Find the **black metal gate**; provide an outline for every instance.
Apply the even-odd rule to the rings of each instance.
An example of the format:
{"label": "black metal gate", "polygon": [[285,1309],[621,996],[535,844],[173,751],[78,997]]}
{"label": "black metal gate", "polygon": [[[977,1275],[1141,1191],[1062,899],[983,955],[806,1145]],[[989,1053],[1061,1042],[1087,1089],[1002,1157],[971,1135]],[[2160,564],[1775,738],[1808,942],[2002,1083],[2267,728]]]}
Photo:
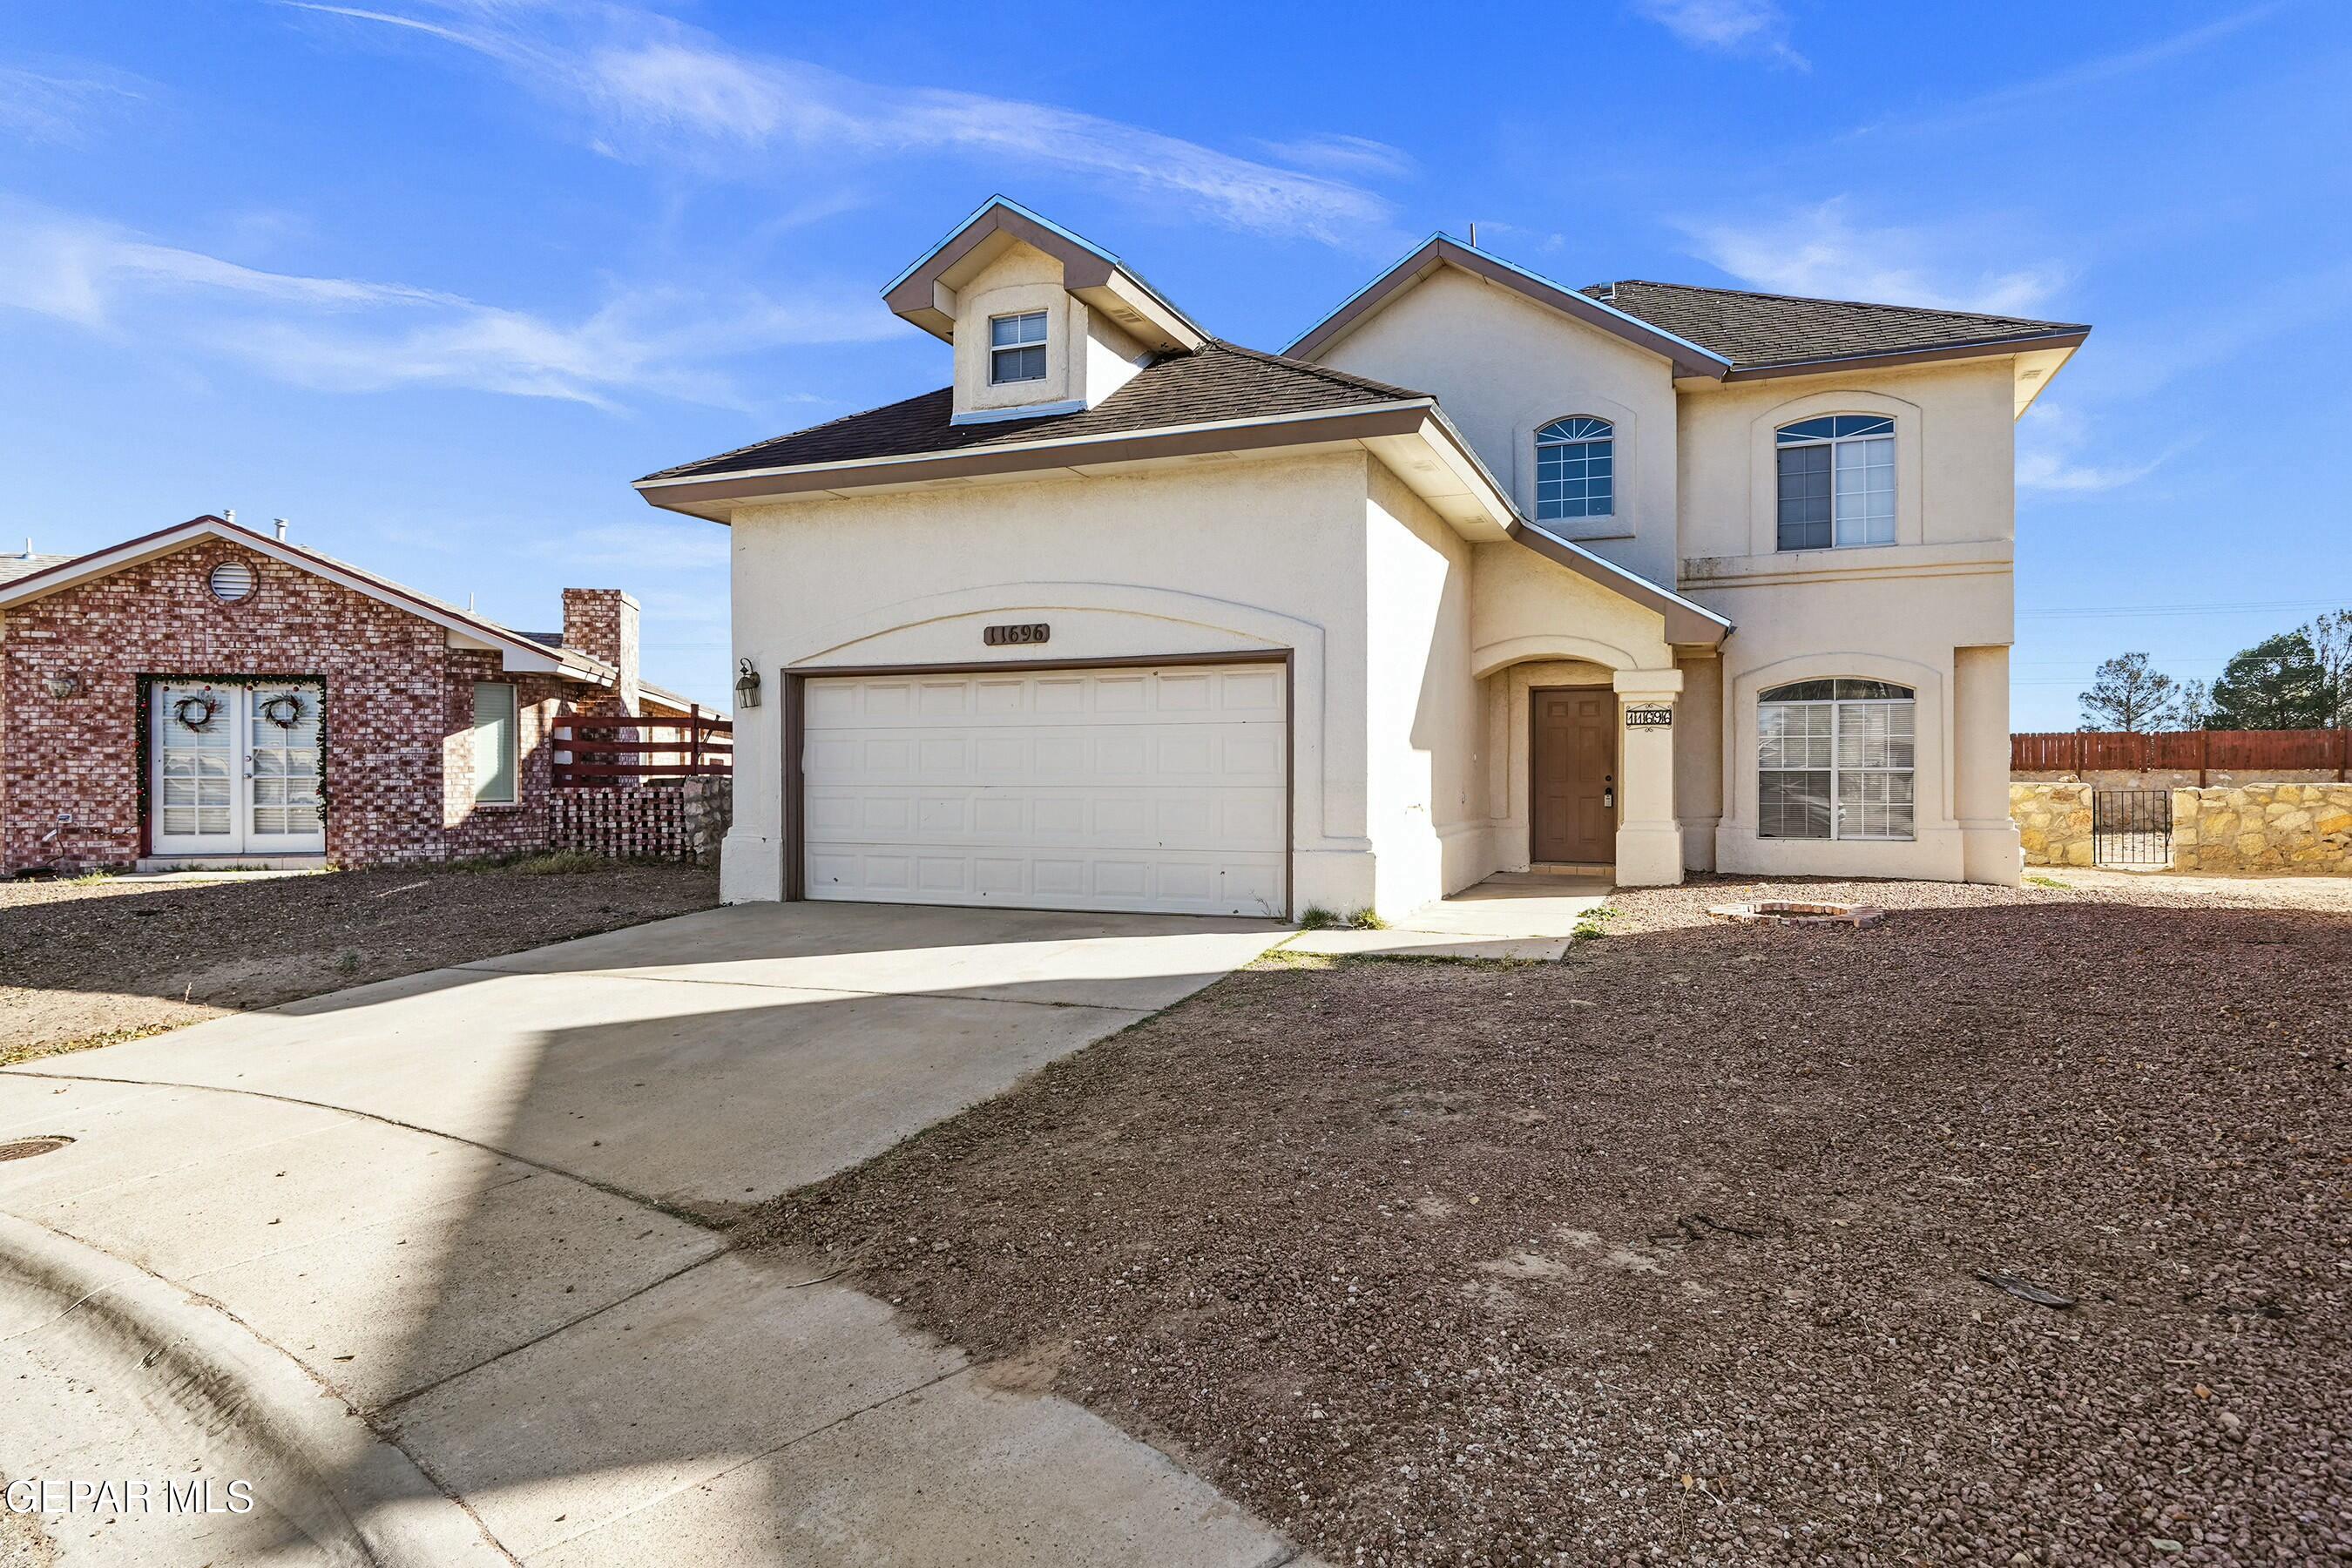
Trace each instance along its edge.
{"label": "black metal gate", "polygon": [[2093,793],[2093,860],[2096,866],[2134,868],[2164,867],[2171,865],[2171,793],[2168,790],[2098,790]]}

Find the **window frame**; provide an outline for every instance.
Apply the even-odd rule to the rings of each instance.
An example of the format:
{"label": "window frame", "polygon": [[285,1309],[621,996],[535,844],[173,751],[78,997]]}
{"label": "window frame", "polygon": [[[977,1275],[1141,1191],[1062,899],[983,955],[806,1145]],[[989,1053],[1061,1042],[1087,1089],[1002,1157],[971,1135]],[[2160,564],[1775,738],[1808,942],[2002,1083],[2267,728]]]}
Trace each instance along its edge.
{"label": "window frame", "polygon": [[[1616,457],[1618,422],[1604,416],[1570,413],[1547,421],[1535,430],[1531,517],[1537,521],[1583,522],[1612,521],[1617,516]],[[1588,448],[1581,460],[1585,471],[1573,482],[1563,478],[1555,483],[1577,482],[1586,486],[1585,502],[1590,503],[1592,479],[1591,466],[1596,458],[1608,465],[1604,479],[1608,499],[1606,510],[1576,512],[1548,510],[1544,489],[1546,483],[1545,464],[1548,452],[1562,452],[1570,447]],[[1555,429],[1580,423],[1599,428],[1573,435],[1549,435]],[[1589,448],[1601,448],[1596,455]]]}
{"label": "window frame", "polygon": [[[522,804],[520,688],[512,681],[478,681],[471,682],[472,719],[468,733],[473,748],[470,792],[474,806],[516,806]],[[509,792],[502,797],[484,794],[485,773],[481,764],[483,747],[482,693],[492,689],[506,692],[507,753],[505,769]]]}
{"label": "window frame", "polygon": [[[1049,310],[1040,309],[1010,312],[989,317],[988,372],[990,386],[1014,385],[1046,380],[1050,373],[1048,348],[1050,334]],[[1036,374],[1006,375],[999,373],[1003,356],[1009,354],[1024,356],[1034,350],[1035,353]],[[1034,320],[1037,335],[1033,339],[1019,336],[1010,342],[999,342],[999,330],[1002,326],[1026,322]]]}
{"label": "window frame", "polygon": [[[1918,702],[1916,688],[1868,678],[1833,677],[1789,681],[1760,690],[1756,700],[1757,738],[1755,763],[1758,794],[1758,837],[1788,842],[1910,843],[1917,841]],[[1906,780],[1910,828],[1902,834],[1844,831],[1844,782],[1848,775]],[[1819,774],[1825,780],[1827,833],[1821,835],[1768,830],[1766,777],[1785,774]],[[1826,740],[1826,766],[1767,765],[1766,748],[1774,736],[1768,736],[1767,709],[1828,710],[1829,726],[1825,735],[1809,733],[1800,738]],[[1902,763],[1845,763],[1847,710],[1908,710],[1908,736],[1897,736],[1890,723],[1885,739],[1890,754],[1898,741],[1907,743],[1908,762]],[[1828,696],[1776,696],[1822,683],[1832,688]],[[1847,686],[1879,689],[1847,694],[1840,689]],[[1890,798],[1882,803],[1891,810],[1896,803]]]}
{"label": "window frame", "polygon": [[[1773,427],[1773,535],[1776,552],[1885,547],[1899,542],[1901,531],[1901,434],[1895,416],[1888,413],[1850,412],[1808,415]],[[1790,542],[1788,454],[1805,451],[1823,452],[1825,466],[1820,477],[1825,486],[1829,514],[1824,520],[1803,519],[1792,525],[1802,529],[1825,524],[1829,536],[1824,543]],[[1865,498],[1875,492],[1867,482],[1870,473],[1885,470],[1885,512],[1878,516],[1865,508],[1860,516],[1849,518],[1844,510],[1846,489],[1842,483],[1842,455],[1883,442],[1885,460],[1856,464],[1864,479],[1860,493]],[[1841,531],[1851,521],[1865,536],[1856,539],[1840,539]],[[1793,434],[1809,426],[1829,426],[1828,433]],[[1874,524],[1884,525],[1884,538],[1867,537]],[[1859,428],[1841,428],[1850,422]]]}

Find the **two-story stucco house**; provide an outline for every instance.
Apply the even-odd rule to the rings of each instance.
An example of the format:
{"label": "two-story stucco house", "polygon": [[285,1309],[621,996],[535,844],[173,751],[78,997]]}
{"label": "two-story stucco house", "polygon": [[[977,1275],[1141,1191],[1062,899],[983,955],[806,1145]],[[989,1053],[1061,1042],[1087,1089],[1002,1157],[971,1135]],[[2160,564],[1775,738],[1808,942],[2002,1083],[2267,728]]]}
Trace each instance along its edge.
{"label": "two-story stucco house", "polygon": [[2014,421],[2086,336],[2075,324],[1639,282],[1567,289],[1449,237],[1434,237],[1273,355],[1217,340],[1109,252],[1002,198],[990,202],[887,287],[889,309],[951,346],[952,381],[939,390],[646,478],[636,487],[655,505],[731,524],[735,652],[765,694],[738,714],[736,821],[726,848],[725,895],[1273,914],[1370,907],[1391,917],[1504,868],[1607,866],[1622,884],[1675,883],[1687,868],[2014,881],[2021,862],[2006,793]]}

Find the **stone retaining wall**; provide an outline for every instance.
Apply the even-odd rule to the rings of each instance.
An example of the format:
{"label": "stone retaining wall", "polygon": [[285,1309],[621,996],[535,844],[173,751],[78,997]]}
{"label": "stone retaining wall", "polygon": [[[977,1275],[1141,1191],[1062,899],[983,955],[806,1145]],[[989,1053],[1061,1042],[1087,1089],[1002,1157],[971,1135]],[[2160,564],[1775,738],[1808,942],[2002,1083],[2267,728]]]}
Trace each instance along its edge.
{"label": "stone retaining wall", "polygon": [[[2352,875],[2352,784],[2281,782],[2172,790],[2172,869],[2178,871],[2303,873]],[[2092,839],[2092,785],[2082,783],[2011,784],[2011,805],[2028,866],[2091,866],[2095,858]]]}
{"label": "stone retaining wall", "polygon": [[2011,814],[2019,827],[2025,862],[2029,866],[2092,866],[2093,786],[2080,784],[2012,784],[2010,788]]}
{"label": "stone retaining wall", "polygon": [[2173,792],[2175,870],[2218,872],[2266,871],[2352,875],[2352,784],[2278,783]]}

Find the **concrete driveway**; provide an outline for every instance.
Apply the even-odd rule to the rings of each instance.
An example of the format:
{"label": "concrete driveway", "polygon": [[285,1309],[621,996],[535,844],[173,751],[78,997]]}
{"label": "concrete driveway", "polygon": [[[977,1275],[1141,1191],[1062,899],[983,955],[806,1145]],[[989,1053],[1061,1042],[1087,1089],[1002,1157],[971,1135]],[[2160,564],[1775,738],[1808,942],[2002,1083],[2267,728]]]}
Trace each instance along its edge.
{"label": "concrete driveway", "polygon": [[737,906],[406,979],[0,1073],[0,1140],[47,1133],[77,1140],[58,1152],[0,1165],[0,1339],[12,1384],[78,1394],[0,1401],[0,1448],[14,1474],[248,1472],[271,1497],[245,1518],[48,1520],[61,1562],[429,1561],[807,1563],[1287,1563],[1292,1549],[1203,1483],[1072,1405],[992,1385],[959,1352],[900,1330],[887,1307],[794,1262],[735,1253],[719,1227],[737,1206],[823,1177],[1207,984],[1281,937],[1268,922],[811,904]]}

